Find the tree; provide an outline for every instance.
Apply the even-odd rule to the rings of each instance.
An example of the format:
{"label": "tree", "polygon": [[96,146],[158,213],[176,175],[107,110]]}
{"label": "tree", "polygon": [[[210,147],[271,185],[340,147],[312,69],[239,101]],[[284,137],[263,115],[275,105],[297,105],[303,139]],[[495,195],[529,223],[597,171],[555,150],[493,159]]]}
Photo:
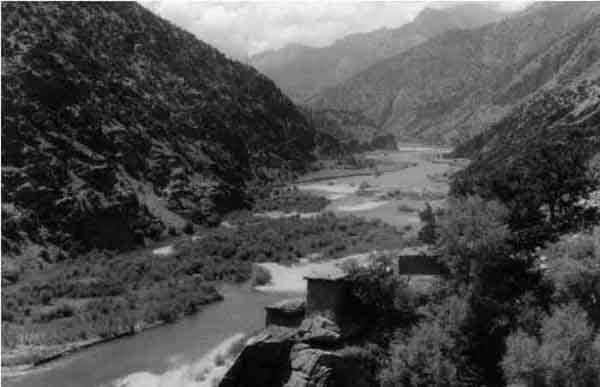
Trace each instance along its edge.
{"label": "tree", "polygon": [[526,146],[522,146],[517,150],[511,148],[497,149],[480,157],[464,170],[455,175],[451,183],[451,194],[456,196],[479,195],[487,199],[501,201],[509,210],[509,223],[513,231],[522,233],[522,246],[534,248],[541,238],[547,238],[557,231],[578,226],[580,219],[596,215],[576,205],[579,200],[587,197],[590,192],[599,188],[600,179],[590,169],[589,161],[599,150],[597,142],[592,141],[581,131],[565,130],[563,135],[541,135],[527,141]]}
{"label": "tree", "polygon": [[550,245],[540,253],[545,259],[543,263],[546,269],[543,274],[555,288],[554,297],[557,302],[567,302],[576,301],[584,308],[596,324],[600,324],[600,225],[594,229],[593,233],[580,233],[563,237],[557,242]]}
{"label": "tree", "polygon": [[438,247],[456,280],[468,283],[479,275],[485,266],[497,260],[507,256],[507,241],[510,235],[508,227],[505,223],[508,215],[506,208],[498,202],[485,200],[478,196],[470,196],[465,198],[449,198],[448,203],[448,208],[438,221]]}
{"label": "tree", "polygon": [[348,264],[345,269],[348,273],[353,299],[353,305],[356,305],[356,309],[361,311],[364,316],[369,316],[382,325],[393,325],[404,324],[413,322],[415,315],[415,301],[416,297],[408,286],[407,280],[398,277],[393,270],[393,261],[384,255],[374,258],[371,265],[363,267],[353,263]]}
{"label": "tree", "polygon": [[502,367],[509,382],[518,383],[524,383],[529,386],[542,387],[549,386],[580,387],[597,386],[600,381],[600,337],[595,333],[584,310],[574,302],[566,305],[557,307],[542,321],[539,340],[534,336],[518,331],[507,338],[507,350],[502,363]]}
{"label": "tree", "polygon": [[419,211],[419,217],[424,226],[419,230],[418,237],[423,243],[429,244],[433,244],[437,241],[436,220],[436,215],[433,209],[429,203],[425,203],[425,208],[421,211]]}
{"label": "tree", "polygon": [[590,156],[589,142],[583,142],[574,134],[569,138],[559,141],[540,141],[537,146],[529,150],[527,157],[522,158],[515,167],[522,170],[522,175],[528,183],[524,188],[532,190],[539,206],[547,209],[550,223],[554,223],[559,220],[564,221],[571,217],[575,202],[593,190],[597,184],[589,174],[587,162]]}
{"label": "tree", "polygon": [[471,377],[464,353],[465,345],[463,328],[469,314],[469,306],[464,297],[456,296],[450,296],[440,304],[431,306],[426,319],[413,328],[407,336],[400,330],[396,338],[390,345],[390,363],[380,371],[381,386],[385,387],[408,386],[455,386],[468,385]]}

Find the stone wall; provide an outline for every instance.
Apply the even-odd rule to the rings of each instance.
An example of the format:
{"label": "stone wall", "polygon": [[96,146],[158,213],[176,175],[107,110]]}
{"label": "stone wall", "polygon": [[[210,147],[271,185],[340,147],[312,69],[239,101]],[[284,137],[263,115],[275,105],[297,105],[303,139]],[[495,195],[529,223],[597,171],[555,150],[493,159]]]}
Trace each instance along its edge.
{"label": "stone wall", "polygon": [[306,315],[309,316],[319,315],[336,322],[343,320],[350,306],[349,304],[350,294],[349,284],[344,280],[330,280],[309,278],[307,281],[307,294]]}
{"label": "stone wall", "polygon": [[397,270],[399,275],[442,275],[448,272],[448,268],[439,262],[437,256],[422,254],[415,255],[400,255],[398,258],[398,265]]}
{"label": "stone wall", "polygon": [[285,300],[269,306],[265,307],[266,315],[266,326],[275,325],[285,327],[299,327],[305,316],[306,303],[304,299],[291,299],[289,300]]}

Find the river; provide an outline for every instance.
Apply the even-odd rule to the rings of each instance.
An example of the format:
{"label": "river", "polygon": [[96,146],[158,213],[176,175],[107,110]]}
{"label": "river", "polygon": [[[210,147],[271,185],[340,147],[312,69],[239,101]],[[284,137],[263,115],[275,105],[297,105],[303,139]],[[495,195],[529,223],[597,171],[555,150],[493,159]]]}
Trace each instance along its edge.
{"label": "river", "polygon": [[[224,296],[224,301],[207,306],[197,315],[184,318],[175,323],[154,328],[132,336],[99,345],[47,364],[23,375],[11,378],[3,378],[2,385],[18,387],[69,387],[92,386],[153,387],[211,386],[213,378],[225,371],[227,363],[223,364],[223,356],[234,341],[239,340],[242,334],[250,334],[264,327],[264,306],[278,301],[299,295],[297,286],[270,291],[258,291],[246,286],[224,285],[221,290]],[[300,189],[328,196],[332,200],[327,209],[339,214],[353,214],[370,218],[376,218],[401,227],[414,226],[419,223],[417,213],[409,209],[420,208],[428,201],[441,206],[444,200],[426,200],[422,197],[404,196],[391,198],[384,195],[397,191],[423,193],[446,193],[448,186],[443,180],[431,179],[432,175],[442,174],[451,168],[448,164],[436,161],[435,155],[444,150],[425,147],[400,144],[400,152],[372,152],[368,157],[391,161],[418,161],[417,165],[397,171],[384,173],[379,176],[357,176],[300,184]],[[358,194],[358,188],[364,181],[368,186],[367,193]],[[404,211],[397,210],[400,205],[406,206]]]}
{"label": "river", "polygon": [[[211,368],[215,364],[205,357],[209,352],[237,334],[254,332],[264,327],[264,306],[283,299],[298,295],[293,293],[261,292],[242,286],[224,286],[221,290],[225,300],[207,306],[198,314],[180,320],[173,324],[166,325],[147,330],[135,335],[96,346],[47,364],[22,376],[1,381],[4,386],[43,387],[67,387],[124,385],[137,387],[201,385],[193,383],[196,376],[202,372],[199,367]],[[176,383],[162,383],[166,378],[176,379]],[[128,380],[121,379],[129,375]],[[222,346],[221,351],[228,349]]]}

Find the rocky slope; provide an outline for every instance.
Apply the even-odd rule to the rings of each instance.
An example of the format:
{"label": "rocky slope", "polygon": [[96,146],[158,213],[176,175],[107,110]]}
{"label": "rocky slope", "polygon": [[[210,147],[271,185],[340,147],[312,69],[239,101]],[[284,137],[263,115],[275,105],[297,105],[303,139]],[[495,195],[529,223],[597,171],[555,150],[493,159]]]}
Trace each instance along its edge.
{"label": "rocky slope", "polygon": [[3,254],[52,257],[98,248],[128,249],[161,235],[167,226],[182,227],[186,218],[198,223],[212,223],[214,215],[242,205],[246,197],[245,188],[249,182],[283,177],[303,169],[312,158],[315,134],[304,117],[271,81],[248,66],[230,60],[213,48],[134,3],[2,3],[2,188]]}
{"label": "rocky slope", "polygon": [[590,72],[596,72],[600,55],[598,33],[600,6],[596,3],[550,3],[534,5],[510,18],[473,30],[449,31],[403,53],[378,63],[343,83],[325,90],[310,100],[313,109],[334,109],[358,111],[377,123],[380,127],[402,138],[444,143],[464,140],[488,128],[508,114],[514,106],[550,82],[560,82]]}
{"label": "rocky slope", "polygon": [[303,102],[322,88],[336,85],[383,59],[393,56],[419,44],[434,36],[452,29],[465,29],[477,27],[501,19],[504,15],[488,5],[478,4],[469,4],[439,10],[426,8],[411,22],[398,28],[377,30],[372,32],[349,35],[326,47],[319,48],[293,44],[278,50],[273,50],[255,55],[250,59],[250,63],[276,82],[288,95],[298,102]]}
{"label": "rocky slope", "polygon": [[[535,93],[525,102],[515,108],[503,119],[488,130],[456,148],[453,156],[473,158],[472,164],[457,175],[454,188],[460,190],[464,189],[473,190],[477,193],[486,195],[485,189],[498,186],[500,182],[508,181],[507,176],[520,170],[518,166],[530,159],[540,149],[550,149],[554,146],[580,154],[587,159],[600,155],[600,67],[597,63],[595,75],[589,74],[572,79],[566,84],[553,84]],[[571,155],[560,155],[568,159]],[[554,162],[561,162],[558,158],[554,158]],[[547,165],[549,169],[553,166]]]}
{"label": "rocky slope", "polygon": [[293,387],[350,386],[363,387],[372,386],[375,379],[374,367],[361,359],[359,348],[348,345],[348,338],[340,334],[340,328],[331,320],[318,316],[305,318],[298,328],[290,328],[271,325],[249,341],[219,384],[219,387]]}
{"label": "rocky slope", "polygon": [[[386,149],[390,150],[397,149],[397,143],[395,137],[390,133],[380,130],[374,122],[362,114],[357,112],[336,110],[329,109],[314,111],[309,109],[305,109],[305,113],[310,123],[321,136],[330,136],[336,140],[336,142],[348,152],[358,152],[376,149]],[[318,146],[322,146],[323,141],[318,141]]]}

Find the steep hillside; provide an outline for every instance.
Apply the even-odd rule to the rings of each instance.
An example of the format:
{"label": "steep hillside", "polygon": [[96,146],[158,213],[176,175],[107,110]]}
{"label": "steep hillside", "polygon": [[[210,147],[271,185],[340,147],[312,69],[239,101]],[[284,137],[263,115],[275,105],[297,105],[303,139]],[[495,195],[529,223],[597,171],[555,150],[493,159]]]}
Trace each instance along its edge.
{"label": "steep hillside", "polygon": [[474,159],[469,170],[483,174],[497,168],[507,169],[518,159],[526,158],[535,145],[542,142],[562,142],[566,144],[568,139],[578,137],[584,143],[595,145],[594,151],[600,152],[600,72],[594,77],[579,77],[568,84],[550,87],[539,91],[487,131],[477,136],[471,141],[457,147],[456,156],[468,156]]}
{"label": "steep hillside", "polygon": [[324,87],[333,86],[349,78],[379,61],[397,54],[417,45],[436,35],[452,29],[474,28],[501,19],[504,15],[488,5],[470,4],[439,10],[425,8],[413,21],[398,28],[390,29],[386,28],[367,33],[353,34],[338,40],[331,45],[321,48],[309,47],[295,44],[287,46],[279,50],[273,50],[255,55],[250,60],[252,64],[276,82],[287,94],[298,102],[302,102]]}
{"label": "steep hillside", "polygon": [[567,84],[553,85],[537,92],[487,131],[457,149],[457,154],[470,156],[473,160],[469,166],[454,177],[452,189],[456,194],[476,194],[486,197],[498,198],[516,210],[513,225],[526,225],[540,217],[540,208],[546,208],[549,212],[552,227],[560,228],[559,218],[560,211],[571,211],[570,203],[577,202],[589,192],[600,189],[600,175],[594,171],[590,161],[600,156],[600,70],[594,76],[586,75],[572,80]]}
{"label": "steep hillside", "polygon": [[396,139],[392,134],[381,131],[374,122],[359,112],[348,111],[332,110],[330,109],[315,111],[307,109],[305,113],[309,121],[318,133],[323,136],[327,135],[332,137],[342,146],[346,148],[347,152],[358,152],[375,149],[397,149]]}
{"label": "steep hillside", "polygon": [[594,65],[600,58],[598,31],[600,8],[599,3],[550,3],[535,5],[511,18],[473,30],[449,31],[403,53],[378,63],[338,86],[327,89],[310,100],[310,104],[316,109],[324,108],[354,110],[361,112],[385,129],[403,138],[445,143],[464,140],[485,129],[505,116],[514,105],[549,82],[562,80],[597,69]]}
{"label": "steep hillside", "polygon": [[245,187],[248,182],[282,177],[303,169],[311,159],[315,134],[302,115],[271,81],[250,67],[230,60],[213,48],[156,16],[136,3],[82,3],[74,6],[69,3],[2,3],[2,173],[3,253],[53,256],[60,250],[74,253],[95,248],[129,249],[162,234],[167,225],[181,228],[187,218],[199,224],[214,222],[214,215],[242,205],[246,198]]}

